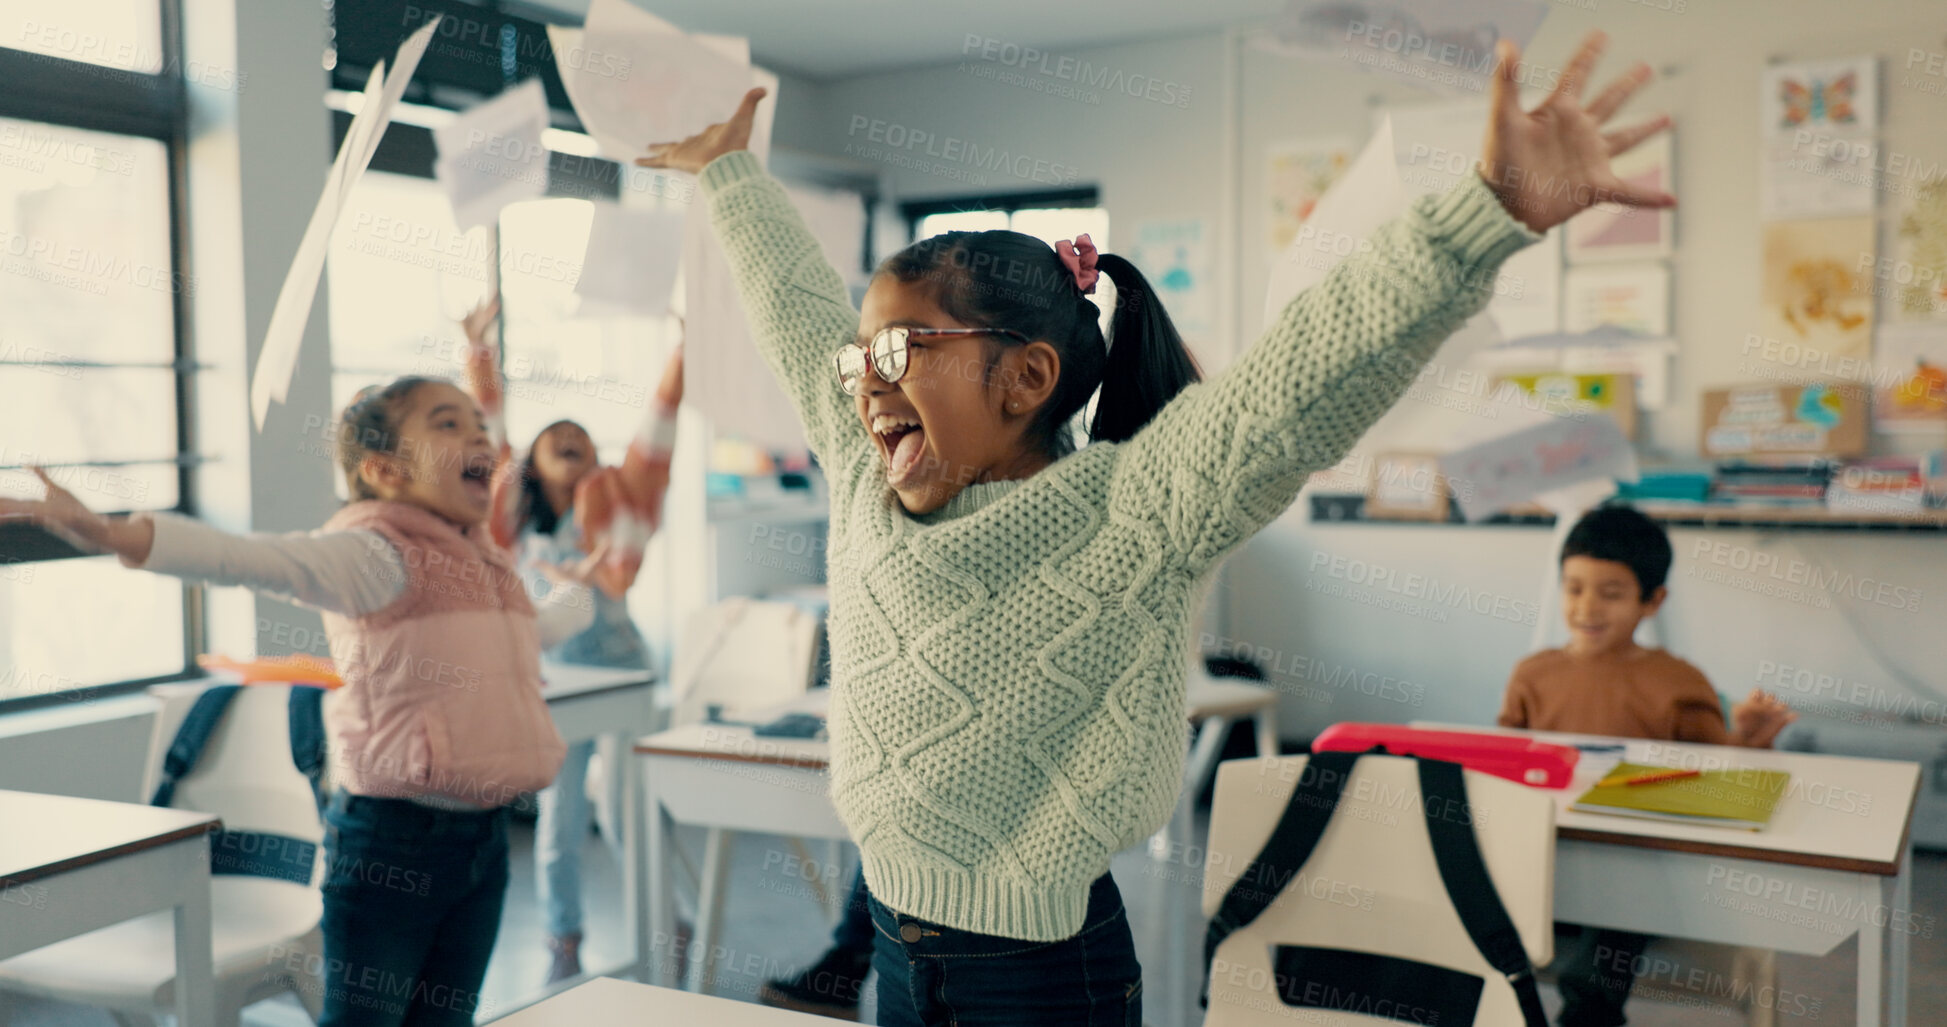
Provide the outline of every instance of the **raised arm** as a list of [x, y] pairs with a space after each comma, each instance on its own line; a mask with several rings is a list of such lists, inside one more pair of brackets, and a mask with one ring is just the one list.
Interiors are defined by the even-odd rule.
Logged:
[[1664, 118], [1605, 134], [1600, 127], [1650, 75], [1640, 64], [1585, 105], [1580, 94], [1605, 40], [1595, 32], [1566, 67], [1556, 92], [1533, 111], [1522, 111], [1515, 94], [1515, 45], [1502, 41], [1480, 170], [1443, 195], [1421, 198], [1401, 217], [1379, 229], [1320, 283], [1294, 299], [1251, 349], [1215, 380], [1186, 389], [1123, 447], [1114, 486], [1135, 509], [1149, 509], [1180, 559], [1199, 568], [1222, 556], [1290, 506], [1310, 473], [1336, 463], [1401, 396], [1443, 340], [1487, 302], [1498, 267], [1511, 253], [1580, 210], [1603, 201], [1650, 207], [1672, 206], [1674, 197], [1629, 186], [1611, 171], [1610, 159], [1668, 125]]
[[490, 482], [490, 505], [487, 523], [491, 537], [504, 548], [514, 549], [519, 531], [520, 472], [510, 444], [505, 422], [505, 381], [501, 371], [498, 328], [499, 296], [490, 295], [473, 308], [460, 322], [468, 340], [464, 374], [467, 389], [481, 407], [491, 440], [497, 450], [496, 471]]
[[128, 566], [217, 585], [240, 586], [322, 610], [354, 616], [375, 612], [390, 604], [406, 587], [405, 567], [393, 546], [374, 531], [347, 531], [233, 535], [191, 519], [169, 514], [138, 514], [125, 518], [108, 518], [94, 513], [42, 473], [47, 495], [41, 500], [0, 499], [0, 520], [23, 520], [38, 524], [86, 552], [115, 554]]
[[859, 321], [841, 278], [782, 189], [747, 149], [752, 118], [765, 90], [752, 89], [731, 119], [683, 142], [656, 144], [638, 165], [686, 171], [699, 176], [700, 191], [732, 269], [756, 343], [795, 407], [814, 453], [830, 472], [870, 443], [851, 400], [838, 389], [831, 363], [832, 353], [856, 336]]

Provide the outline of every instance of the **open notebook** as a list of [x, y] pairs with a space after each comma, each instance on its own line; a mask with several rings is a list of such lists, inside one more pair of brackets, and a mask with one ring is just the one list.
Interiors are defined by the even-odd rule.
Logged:
[[1704, 771], [1701, 775], [1675, 780], [1634, 785], [1620, 783], [1628, 778], [1669, 768], [1621, 762], [1569, 808], [1573, 811], [1757, 830], [1767, 825], [1791, 776], [1783, 771], [1740, 769]]

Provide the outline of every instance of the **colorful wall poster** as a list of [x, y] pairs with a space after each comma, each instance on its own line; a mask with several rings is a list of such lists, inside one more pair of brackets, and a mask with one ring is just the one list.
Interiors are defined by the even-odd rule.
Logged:
[[1268, 244], [1274, 253], [1284, 252], [1319, 200], [1351, 163], [1354, 154], [1353, 143], [1343, 137], [1297, 141], [1274, 146], [1268, 152], [1266, 172]]
[[[1666, 257], [1674, 250], [1674, 210], [1634, 208], [1605, 202], [1581, 213], [1565, 224], [1567, 260], [1572, 263], [1613, 260], [1637, 260]], [[1626, 184], [1656, 191], [1673, 192], [1673, 144], [1670, 131], [1664, 131], [1611, 160], [1612, 169]]]
[[1878, 332], [1872, 379], [1875, 387], [1873, 406], [1875, 430], [1890, 433], [1919, 433], [1947, 439], [1947, 323], [1884, 324]]
[[1650, 337], [1667, 336], [1670, 331], [1669, 306], [1669, 268], [1661, 263], [1643, 263], [1570, 267], [1564, 275], [1562, 330], [1569, 333], [1588, 332], [1602, 326], [1612, 326]]
[[1212, 279], [1212, 231], [1205, 218], [1182, 218], [1178, 219], [1155, 219], [1138, 222], [1134, 228], [1135, 242], [1122, 252], [1146, 277], [1181, 334], [1190, 342], [1210, 341], [1215, 332], [1215, 291]]
[[1800, 131], [1871, 135], [1878, 125], [1878, 81], [1877, 58], [1871, 55], [1848, 59], [1807, 61], [1784, 63], [1767, 68], [1761, 75], [1760, 94], [1761, 130], [1768, 135], [1786, 135]]
[[1875, 252], [1875, 221], [1869, 217], [1773, 222], [1763, 227], [1760, 309], [1757, 329], [1764, 337], [1802, 345], [1832, 360], [1866, 360], [1870, 354], [1874, 315], [1870, 272]]

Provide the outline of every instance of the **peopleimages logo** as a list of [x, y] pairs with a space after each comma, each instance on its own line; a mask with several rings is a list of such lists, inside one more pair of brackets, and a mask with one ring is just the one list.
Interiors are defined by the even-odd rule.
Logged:
[[1026, 73], [1030, 73], [1180, 108], [1187, 108], [1193, 91], [1192, 87], [1175, 81], [1104, 65], [1095, 65], [1088, 61], [975, 34], [969, 32], [963, 42], [963, 55], [994, 63]]
[[1073, 184], [1080, 169], [996, 147], [985, 147], [972, 141], [907, 127], [901, 124], [854, 114], [847, 134], [855, 139], [862, 134], [867, 142], [880, 144], [887, 149], [883, 151], [849, 141], [845, 149], [848, 154], [895, 163], [895, 155], [915, 154], [936, 159], [948, 165], [1000, 173], [1047, 184]]

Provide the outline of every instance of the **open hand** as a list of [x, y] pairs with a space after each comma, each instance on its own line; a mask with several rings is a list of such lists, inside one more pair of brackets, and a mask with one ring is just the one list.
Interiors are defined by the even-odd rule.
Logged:
[[500, 309], [500, 301], [497, 294], [491, 294], [484, 298], [463, 317], [460, 323], [470, 344], [475, 347], [486, 347], [491, 345], [489, 334], [496, 325]]
[[670, 169], [696, 174], [718, 157], [727, 153], [748, 148], [757, 104], [768, 94], [764, 88], [758, 87], [748, 91], [737, 109], [727, 121], [711, 125], [703, 131], [680, 142], [664, 142], [649, 144], [647, 155], [634, 161], [638, 166]]
[[1669, 193], [1632, 186], [1615, 176], [1610, 160], [1667, 127], [1671, 122], [1666, 115], [1626, 128], [1604, 132], [1601, 127], [1652, 74], [1648, 65], [1639, 63], [1585, 105], [1581, 95], [1607, 40], [1602, 32], [1593, 32], [1586, 38], [1561, 75], [1556, 88], [1534, 111], [1522, 111], [1517, 94], [1515, 71], [1520, 49], [1509, 39], [1499, 43], [1480, 173], [1511, 215], [1535, 232], [1543, 232], [1586, 208], [1605, 201], [1643, 208], [1674, 207], [1676, 198]]
[[38, 500], [0, 498], [0, 522], [23, 521], [36, 524], [80, 550], [94, 554], [113, 552], [132, 564], [139, 564], [147, 558], [153, 539], [153, 524], [145, 518], [137, 520], [107, 518], [90, 510], [69, 492], [54, 482], [43, 469], [36, 467], [32, 469], [45, 486], [45, 496]]
[[1752, 747], [1770, 747], [1778, 734], [1788, 725], [1797, 719], [1797, 713], [1776, 696], [1754, 688], [1748, 696], [1733, 707], [1733, 739], [1736, 744]]

